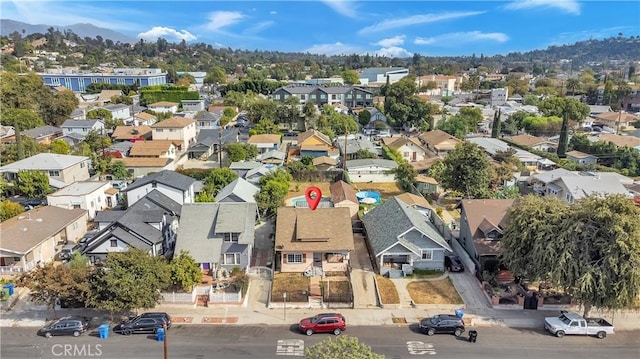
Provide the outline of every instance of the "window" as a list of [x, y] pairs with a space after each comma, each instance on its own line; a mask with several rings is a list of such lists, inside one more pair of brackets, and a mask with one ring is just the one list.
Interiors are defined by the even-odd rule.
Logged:
[[300, 97], [301, 100], [306, 100], [306, 95], [305, 94], [301, 94]]
[[169, 132], [176, 132], [176, 129], [169, 129]]
[[239, 233], [224, 233], [223, 236], [223, 241], [229, 243], [238, 243]]
[[240, 253], [225, 253], [224, 258], [224, 264], [229, 265], [239, 265], [240, 263]]
[[315, 94], [311, 94], [310, 97], [310, 99], [314, 99], [315, 100], [316, 99], [316, 95]]
[[422, 253], [422, 259], [425, 260], [432, 260], [433, 258], [433, 251], [429, 250], [423, 250]]
[[287, 254], [287, 263], [294, 264], [299, 264], [303, 263], [303, 255], [301, 254]]
[[52, 177], [59, 177], [60, 175], [59, 171], [55, 171], [56, 170], [52, 171], [49, 171], [49, 176]]
[[157, 183], [155, 182], [152, 183], [152, 188], [157, 188]]
[[156, 129], [157, 132], [162, 133], [163, 131], [163, 129]]
[[119, 246], [117, 244], [117, 239], [113, 239], [111, 240], [110, 241], [110, 247], [115, 247]]
[[80, 168], [84, 168], [85, 167], [85, 163], [83, 162], [80, 163]]

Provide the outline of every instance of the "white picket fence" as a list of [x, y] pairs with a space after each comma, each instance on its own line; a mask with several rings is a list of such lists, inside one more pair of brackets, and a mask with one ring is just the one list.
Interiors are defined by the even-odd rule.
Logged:
[[163, 303], [195, 303], [196, 301], [197, 290], [198, 289], [194, 288], [191, 293], [175, 292], [169, 292], [161, 293]]
[[241, 290], [235, 293], [219, 292], [210, 291], [209, 296], [209, 302], [222, 303], [238, 303], [242, 302], [242, 292]]

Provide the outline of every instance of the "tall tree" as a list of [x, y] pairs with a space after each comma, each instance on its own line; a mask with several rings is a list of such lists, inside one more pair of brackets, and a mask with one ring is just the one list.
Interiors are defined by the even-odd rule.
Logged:
[[358, 84], [360, 83], [359, 76], [358, 72], [354, 70], [346, 70], [341, 73], [341, 76], [343, 80], [346, 85], [351, 85]]
[[256, 201], [260, 210], [263, 214], [263, 215], [274, 214], [280, 206], [284, 205], [284, 198], [288, 193], [290, 184], [292, 177], [288, 172], [282, 169], [277, 169], [260, 178], [260, 192], [256, 196]]
[[403, 190], [407, 192], [411, 192], [414, 183], [418, 174], [411, 164], [403, 160], [396, 168], [392, 170], [395, 179]]
[[573, 98], [568, 98], [552, 97], [539, 102], [538, 106], [541, 112], [546, 116], [556, 116], [563, 119], [560, 135], [557, 153], [559, 157], [564, 157], [568, 147], [568, 140], [570, 121], [581, 122], [589, 115], [590, 111], [589, 106]]
[[50, 144], [50, 148], [52, 153], [59, 154], [67, 155], [71, 153], [71, 146], [65, 141], [61, 139], [54, 139]]
[[37, 171], [18, 171], [17, 178], [16, 189], [27, 197], [30, 198], [44, 198], [50, 191], [49, 179], [45, 173]]
[[442, 162], [442, 166], [441, 170], [435, 173], [437, 181], [446, 189], [455, 191], [462, 194], [476, 198], [490, 198], [489, 187], [491, 179], [491, 166], [488, 158], [483, 149], [477, 145], [470, 142], [465, 141], [458, 144], [454, 150], [448, 154]]
[[384, 355], [374, 353], [371, 348], [365, 344], [359, 342], [358, 338], [344, 335], [334, 339], [330, 337], [311, 346], [305, 348], [305, 356], [309, 359], [329, 359], [338, 358], [361, 359], [384, 359]]
[[501, 111], [499, 108], [494, 114], [494, 118], [492, 126], [492, 130], [491, 137], [494, 138], [498, 138], [501, 132], [501, 118], [500, 120], [501, 115]]
[[201, 283], [203, 275], [199, 265], [189, 253], [185, 251], [181, 251], [179, 255], [175, 256], [170, 263], [171, 278], [173, 285], [179, 285], [185, 292], [189, 292], [193, 289], [194, 285]]

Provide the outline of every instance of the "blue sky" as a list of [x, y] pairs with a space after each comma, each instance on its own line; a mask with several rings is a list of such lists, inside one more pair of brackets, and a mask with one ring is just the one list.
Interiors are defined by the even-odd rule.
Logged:
[[405, 57], [417, 53], [427, 56], [484, 54], [489, 55], [538, 49], [594, 38], [610, 37], [622, 32], [625, 36], [640, 35], [640, 0], [621, 1], [532, 0], [500, 1], [388, 1], [318, 0], [279, 1], [152, 1], [51, 0], [47, 1], [15, 0], [0, 0], [0, 17], [35, 24], [68, 25], [76, 23], [90, 23], [154, 42], [159, 36], [171, 41], [203, 42], [218, 46], [254, 50], [271, 50], [335, 54], [369, 53], [390, 56]]

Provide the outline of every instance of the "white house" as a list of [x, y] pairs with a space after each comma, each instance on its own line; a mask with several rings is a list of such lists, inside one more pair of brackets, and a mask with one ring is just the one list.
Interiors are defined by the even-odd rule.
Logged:
[[205, 109], [205, 105], [204, 100], [181, 100], [183, 111], [188, 112], [193, 112], [204, 111]]
[[88, 211], [89, 219], [94, 219], [96, 211], [100, 211], [117, 206], [117, 200], [116, 195], [119, 191], [112, 188], [110, 182], [106, 181], [80, 181], [63, 188], [47, 196], [47, 201], [49, 205], [69, 209], [80, 208]]
[[195, 179], [172, 171], [166, 170], [150, 174], [133, 182], [126, 190], [129, 207], [155, 189], [171, 199], [181, 205], [194, 202], [195, 195], [194, 188]]
[[179, 150], [186, 151], [191, 143], [194, 143], [197, 135], [196, 125], [194, 120], [190, 118], [174, 116], [168, 119], [158, 122], [151, 126], [153, 131], [152, 136], [152, 140], [167, 140], [176, 141], [181, 144]]
[[349, 176], [352, 182], [395, 182], [394, 175], [387, 172], [396, 168], [398, 165], [395, 161], [383, 159], [358, 159], [356, 160], [352, 160], [346, 161], [346, 165]]
[[131, 119], [131, 113], [130, 108], [128, 105], [122, 104], [110, 104], [108, 105], [102, 107], [102, 108], [109, 111], [112, 115], [113, 120], [114, 119], [120, 119], [124, 121], [127, 121]]
[[490, 95], [490, 102], [491, 106], [504, 105], [508, 98], [508, 88], [495, 88], [497, 89], [492, 89]]
[[254, 135], [250, 137], [247, 141], [248, 144], [253, 144], [257, 147], [259, 154], [261, 154], [269, 151], [278, 150], [280, 146], [281, 140], [281, 136], [277, 134], [260, 134], [258, 135]]
[[50, 185], [55, 188], [62, 188], [74, 182], [87, 180], [90, 178], [89, 169], [91, 162], [90, 157], [45, 153], [41, 153], [22, 160], [0, 167], [0, 172], [4, 175], [7, 180], [11, 182], [17, 180], [17, 174], [21, 171], [37, 171], [45, 173], [49, 179]]
[[156, 113], [174, 113], [178, 112], [178, 108], [179, 104], [174, 102], [173, 102], [162, 101], [147, 105], [148, 109]]
[[104, 133], [104, 124], [101, 120], [95, 119], [90, 120], [68, 120], [63, 123], [62, 128], [64, 137], [75, 134], [83, 137], [87, 135], [91, 130], [96, 131], [99, 133]]

